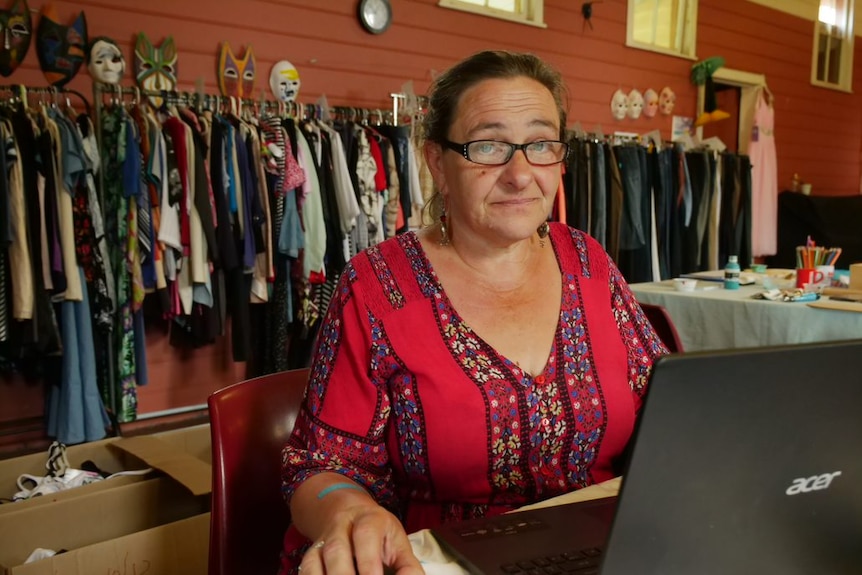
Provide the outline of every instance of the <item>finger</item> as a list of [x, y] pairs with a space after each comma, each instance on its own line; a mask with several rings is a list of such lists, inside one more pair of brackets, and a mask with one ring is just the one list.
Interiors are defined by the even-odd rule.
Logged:
[[326, 575], [355, 575], [353, 555], [353, 547], [349, 539], [339, 538], [326, 540], [325, 544], [317, 550], [322, 558], [323, 568], [325, 571]]
[[353, 529], [352, 535], [355, 554], [357, 571], [359, 575], [383, 575], [383, 549], [385, 528], [381, 530], [381, 523], [367, 520], [358, 522]]
[[320, 551], [325, 543], [321, 540], [312, 544], [305, 553], [299, 566], [299, 570], [302, 575], [323, 575], [324, 569], [322, 558]]
[[400, 575], [424, 575], [425, 572], [414, 552], [406, 533], [401, 537], [394, 538], [391, 542], [384, 543], [384, 561], [395, 574]]

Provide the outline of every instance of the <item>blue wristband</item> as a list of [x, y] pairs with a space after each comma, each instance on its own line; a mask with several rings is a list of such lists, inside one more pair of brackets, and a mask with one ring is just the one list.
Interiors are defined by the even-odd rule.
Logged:
[[323, 499], [327, 495], [335, 491], [343, 489], [351, 489], [365, 492], [363, 488], [352, 483], [343, 482], [333, 484], [321, 490], [317, 495], [317, 499]]

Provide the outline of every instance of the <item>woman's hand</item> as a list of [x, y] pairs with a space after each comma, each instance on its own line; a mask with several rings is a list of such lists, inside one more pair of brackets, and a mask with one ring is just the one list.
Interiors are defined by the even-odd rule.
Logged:
[[317, 539], [304, 555], [300, 568], [303, 575], [383, 575], [384, 571], [401, 575], [424, 575], [424, 571], [413, 552], [405, 530], [399, 520], [391, 513], [375, 503], [347, 506], [332, 514], [330, 520]]

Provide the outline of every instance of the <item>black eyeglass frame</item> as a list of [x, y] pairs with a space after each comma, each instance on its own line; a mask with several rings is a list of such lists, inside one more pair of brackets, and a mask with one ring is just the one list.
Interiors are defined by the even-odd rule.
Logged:
[[[485, 139], [469, 141], [462, 144], [445, 139], [440, 143], [446, 148], [455, 151], [462, 155], [466, 160], [480, 165], [495, 166], [499, 166], [507, 164], [513, 158], [515, 153], [519, 150], [523, 151], [526, 159], [532, 165], [543, 167], [555, 165], [566, 161], [571, 147], [565, 142], [557, 140], [541, 140], [520, 144], [516, 144], [500, 140], [489, 140]], [[500, 163], [490, 163], [479, 162], [471, 158], [468, 151], [469, 145], [483, 142], [491, 142], [499, 144], [505, 144], [509, 146], [510, 152], [506, 160]], [[542, 143], [563, 144], [564, 153], [560, 159], [548, 164], [538, 164], [530, 160], [527, 151], [527, 147]]]

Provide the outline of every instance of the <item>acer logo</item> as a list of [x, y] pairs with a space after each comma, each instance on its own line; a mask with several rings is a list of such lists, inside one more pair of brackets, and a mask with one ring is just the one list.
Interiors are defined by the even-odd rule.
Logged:
[[792, 485], [786, 490], [786, 494], [790, 496], [820, 490], [827, 489], [830, 485], [834, 478], [842, 474], [840, 470], [835, 472], [812, 476], [807, 478], [800, 478], [794, 479]]

